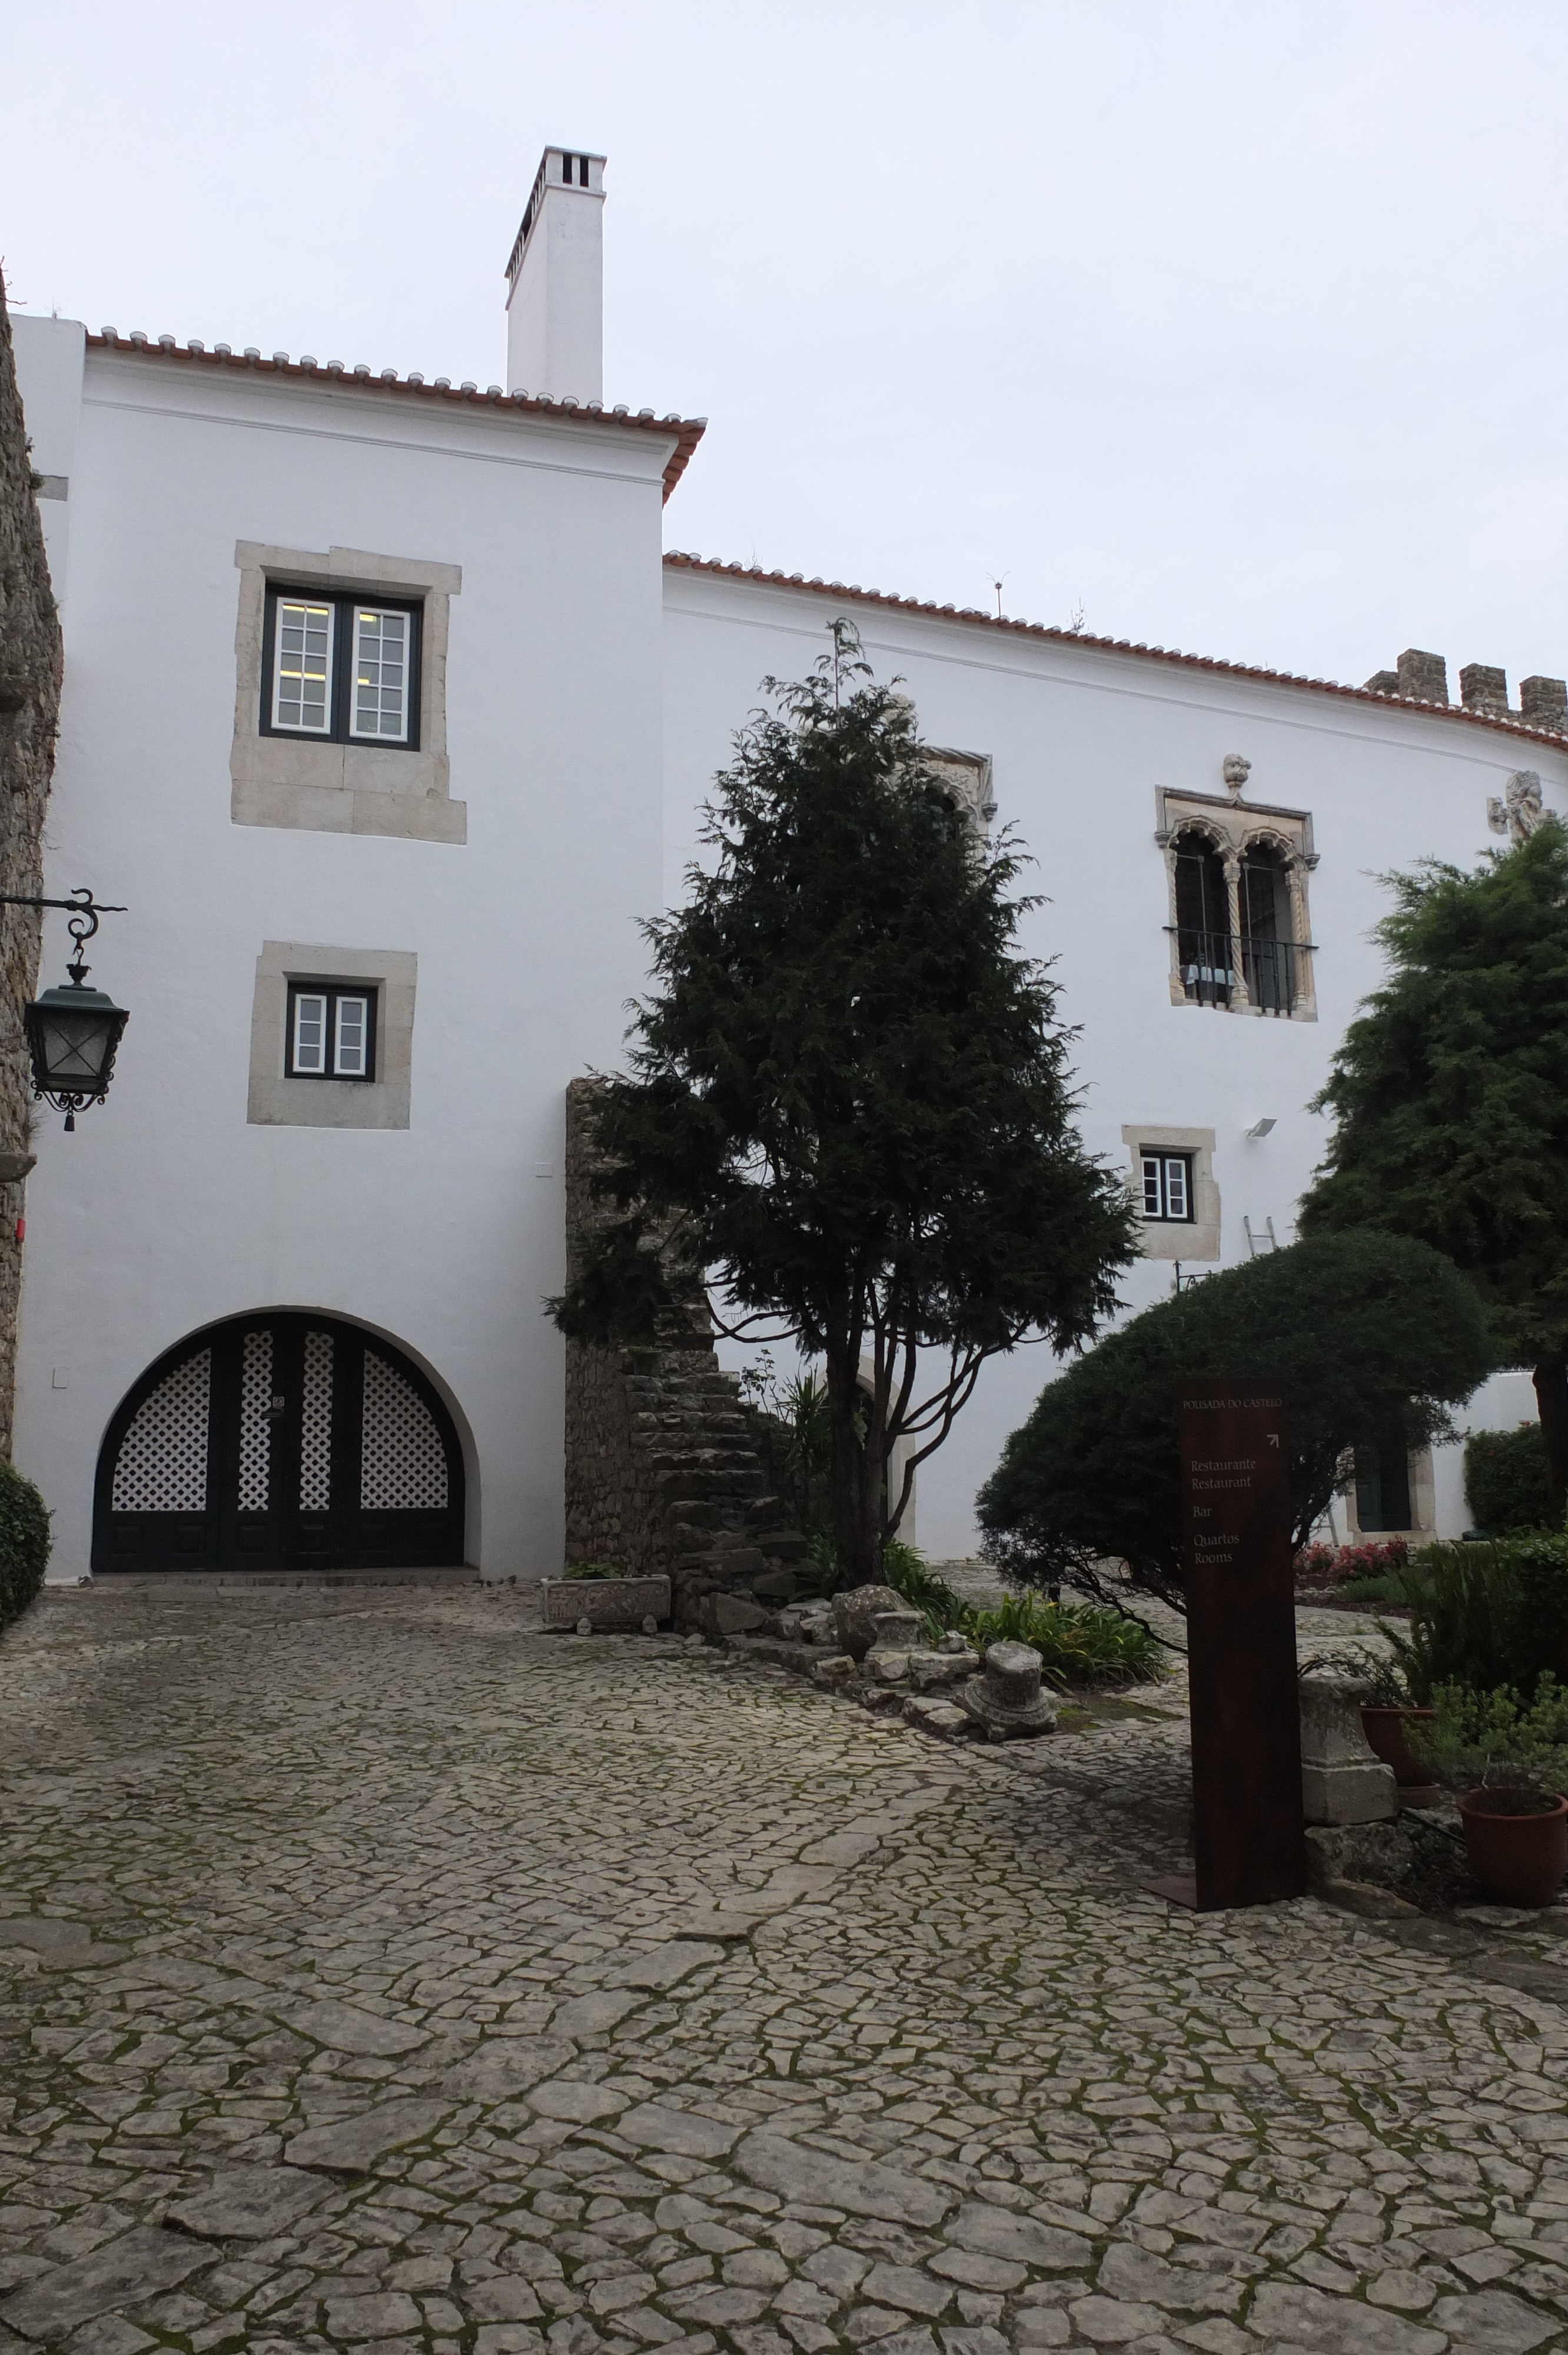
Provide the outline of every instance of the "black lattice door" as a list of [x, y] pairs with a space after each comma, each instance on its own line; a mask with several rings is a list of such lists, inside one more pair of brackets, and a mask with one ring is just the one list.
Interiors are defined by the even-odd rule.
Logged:
[[337, 1319], [273, 1311], [212, 1328], [157, 1363], [122, 1405], [109, 1430], [100, 1465], [94, 1540], [94, 1569], [294, 1570], [453, 1565], [462, 1561], [464, 1487], [461, 1452], [449, 1412], [426, 1377], [399, 1349]]

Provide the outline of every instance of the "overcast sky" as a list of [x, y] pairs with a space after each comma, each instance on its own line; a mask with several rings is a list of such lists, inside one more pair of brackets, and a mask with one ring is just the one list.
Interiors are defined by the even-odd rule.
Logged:
[[1357, 681], [1410, 644], [1477, 660], [1521, 675], [1568, 672], [1564, 408], [1568, 11], [1552, 0], [1075, 5], [865, 0], [537, 5], [536, 0], [271, 0], [265, 9], [53, 0], [7, 17], [0, 245], [12, 293], [31, 311], [481, 381], [503, 376], [503, 269], [546, 141], [606, 152], [606, 398], [709, 417], [709, 434], [665, 516], [668, 545], [964, 603], [994, 603], [1027, 617]]

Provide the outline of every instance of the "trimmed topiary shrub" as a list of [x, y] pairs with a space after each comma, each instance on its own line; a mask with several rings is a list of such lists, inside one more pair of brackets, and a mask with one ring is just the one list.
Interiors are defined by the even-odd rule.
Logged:
[[1125, 1561], [1134, 1585], [1183, 1607], [1182, 1522], [1176, 1401], [1183, 1376], [1207, 1376], [1277, 1384], [1284, 1397], [1290, 1498], [1297, 1546], [1303, 1546], [1343, 1481], [1351, 1450], [1369, 1433], [1399, 1428], [1413, 1450], [1447, 1430], [1446, 1407], [1469, 1398], [1494, 1363], [1479, 1300], [1448, 1261], [1421, 1243], [1369, 1231], [1322, 1235], [1219, 1271], [1135, 1316], [1051, 1380], [976, 1501], [984, 1552], [1014, 1585], [1067, 1583], [1107, 1604], [1120, 1598], [1100, 1575], [1106, 1559]]
[[1506, 1536], [1519, 1531], [1552, 1529], [1553, 1523], [1543, 1442], [1539, 1423], [1523, 1423], [1511, 1432], [1475, 1432], [1467, 1438], [1464, 1453], [1465, 1490], [1475, 1526], [1489, 1537]]
[[36, 1596], [43, 1582], [51, 1548], [50, 1515], [37, 1488], [10, 1465], [0, 1465], [0, 1629], [19, 1616]]

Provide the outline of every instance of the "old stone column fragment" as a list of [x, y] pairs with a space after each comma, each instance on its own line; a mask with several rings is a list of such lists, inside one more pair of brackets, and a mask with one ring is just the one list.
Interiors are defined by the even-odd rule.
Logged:
[[1341, 1826], [1383, 1821], [1399, 1814], [1397, 1788], [1393, 1770], [1375, 1757], [1367, 1742], [1360, 1715], [1360, 1703], [1366, 1687], [1356, 1679], [1308, 1674], [1299, 1680], [1303, 1802], [1308, 1824]]

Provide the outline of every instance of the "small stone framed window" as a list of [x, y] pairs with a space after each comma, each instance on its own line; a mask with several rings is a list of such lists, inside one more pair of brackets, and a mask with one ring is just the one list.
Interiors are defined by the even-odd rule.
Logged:
[[1171, 1153], [1149, 1146], [1139, 1149], [1142, 1213], [1146, 1220], [1173, 1223], [1195, 1223], [1192, 1179], [1192, 1155], [1186, 1153]]
[[289, 984], [284, 1067], [285, 1076], [372, 1082], [376, 1075], [376, 990], [372, 986], [349, 990], [334, 985], [293, 981]]
[[1221, 1201], [1213, 1172], [1215, 1133], [1209, 1129], [1142, 1124], [1121, 1128], [1128, 1157], [1128, 1183], [1140, 1213], [1140, 1242], [1144, 1257], [1184, 1262], [1217, 1261], [1221, 1254]]
[[257, 960], [252, 1011], [247, 1119], [251, 1125], [407, 1131], [409, 1125], [417, 956], [409, 951], [266, 941]]

